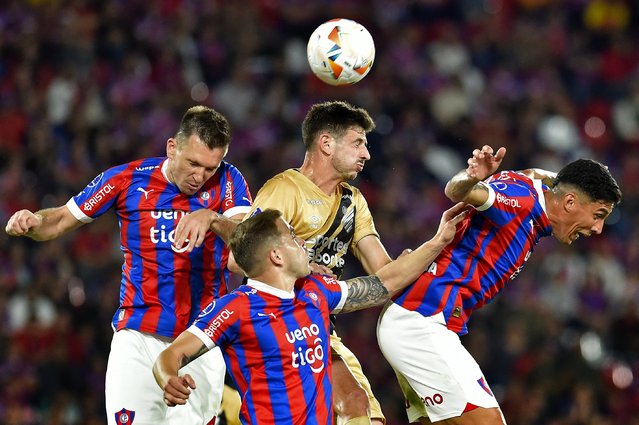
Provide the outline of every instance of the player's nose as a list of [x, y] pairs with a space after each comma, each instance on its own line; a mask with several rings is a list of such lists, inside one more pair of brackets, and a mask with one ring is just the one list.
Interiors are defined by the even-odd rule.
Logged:
[[202, 169], [203, 170], [199, 170], [195, 171], [194, 176], [196, 183], [200, 184], [204, 182], [206, 177], [205, 175], [205, 171]]
[[366, 159], [364, 160], [368, 160], [371, 158], [369, 150], [367, 146], [365, 145], [363, 145], [362, 158]]
[[591, 227], [591, 231], [596, 234], [601, 234], [603, 230], [604, 223], [603, 220], [599, 220], [595, 222], [595, 224]]

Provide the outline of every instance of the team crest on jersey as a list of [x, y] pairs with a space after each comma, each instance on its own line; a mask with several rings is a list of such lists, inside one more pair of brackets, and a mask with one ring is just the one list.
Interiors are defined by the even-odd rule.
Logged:
[[115, 416], [116, 424], [123, 425], [129, 425], [133, 424], [134, 419], [135, 415], [135, 411], [128, 410], [124, 408], [120, 410], [121, 411], [115, 413]]
[[320, 307], [320, 300], [318, 296], [315, 292], [308, 292], [308, 296], [315, 307], [318, 308]]
[[199, 200], [200, 204], [207, 207], [214, 194], [214, 191], [202, 191], [199, 196]]

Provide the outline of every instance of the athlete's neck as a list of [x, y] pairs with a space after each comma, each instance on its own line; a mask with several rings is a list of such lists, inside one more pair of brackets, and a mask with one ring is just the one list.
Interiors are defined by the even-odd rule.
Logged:
[[176, 181], [174, 176], [172, 159], [168, 158], [167, 157], [166, 170], [166, 174], [167, 180], [171, 183], [176, 184]]
[[316, 160], [312, 154], [307, 153], [303, 163], [299, 170], [304, 175], [327, 195], [333, 195], [335, 192], [338, 185], [343, 181], [335, 172], [330, 162], [326, 161]]
[[560, 224], [559, 219], [562, 206], [560, 204], [560, 200], [555, 193], [551, 190], [547, 190], [542, 193], [545, 199], [546, 210], [546, 214], [550, 223], [551, 227], [554, 228]]

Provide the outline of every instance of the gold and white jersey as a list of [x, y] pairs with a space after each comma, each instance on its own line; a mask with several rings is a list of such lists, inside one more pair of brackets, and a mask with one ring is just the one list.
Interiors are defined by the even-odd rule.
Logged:
[[373, 235], [379, 238], [366, 200], [358, 189], [344, 182], [340, 184], [333, 195], [327, 195], [297, 169], [289, 169], [268, 180], [260, 190], [254, 200], [252, 209], [245, 217], [250, 217], [254, 210], [271, 208], [280, 210], [284, 219], [292, 226], [297, 236], [305, 240], [311, 261], [329, 267], [339, 278], [344, 266], [344, 256], [350, 250], [359, 259], [357, 244], [364, 236]]

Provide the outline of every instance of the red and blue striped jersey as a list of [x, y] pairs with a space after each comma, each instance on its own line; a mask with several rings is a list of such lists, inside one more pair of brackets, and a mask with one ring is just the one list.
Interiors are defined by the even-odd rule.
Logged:
[[113, 208], [119, 221], [121, 249], [124, 255], [119, 301], [120, 305], [113, 318], [112, 324], [115, 330], [127, 328], [174, 338], [190, 325], [202, 309], [214, 299], [227, 293], [226, 285], [230, 276], [227, 267], [228, 249], [221, 238], [212, 232], [208, 233], [202, 246], [189, 253], [174, 246], [174, 231], [180, 219], [191, 212], [205, 208], [221, 213], [228, 217], [249, 211], [251, 204], [251, 196], [246, 181], [237, 168], [224, 161], [214, 175], [193, 195], [185, 195], [166, 177], [167, 158], [148, 158], [113, 167], [97, 176], [84, 190], [69, 200], [66, 205], [75, 217], [82, 222], [89, 222]]
[[548, 189], [538, 180], [532, 180], [520, 173], [512, 171], [505, 171], [492, 176], [483, 183], [489, 191], [489, 198], [485, 204], [473, 210], [458, 226], [455, 238], [417, 280], [394, 297], [393, 301], [404, 308], [429, 316], [443, 312], [448, 328], [460, 334], [467, 333], [467, 322], [472, 312], [489, 302], [502, 290], [508, 281], [514, 279], [521, 270], [541, 237], [550, 236], [552, 230], [547, 216], [543, 191]]
[[240, 417], [244, 424], [332, 424], [333, 417], [332, 402], [330, 335], [329, 330], [329, 312], [339, 312], [347, 297], [347, 287], [345, 283], [325, 275], [310, 275], [297, 281], [294, 290], [289, 292], [274, 288], [264, 283], [249, 279], [247, 283], [207, 307], [189, 329], [210, 349], [218, 345], [221, 349], [229, 372], [242, 398]]

